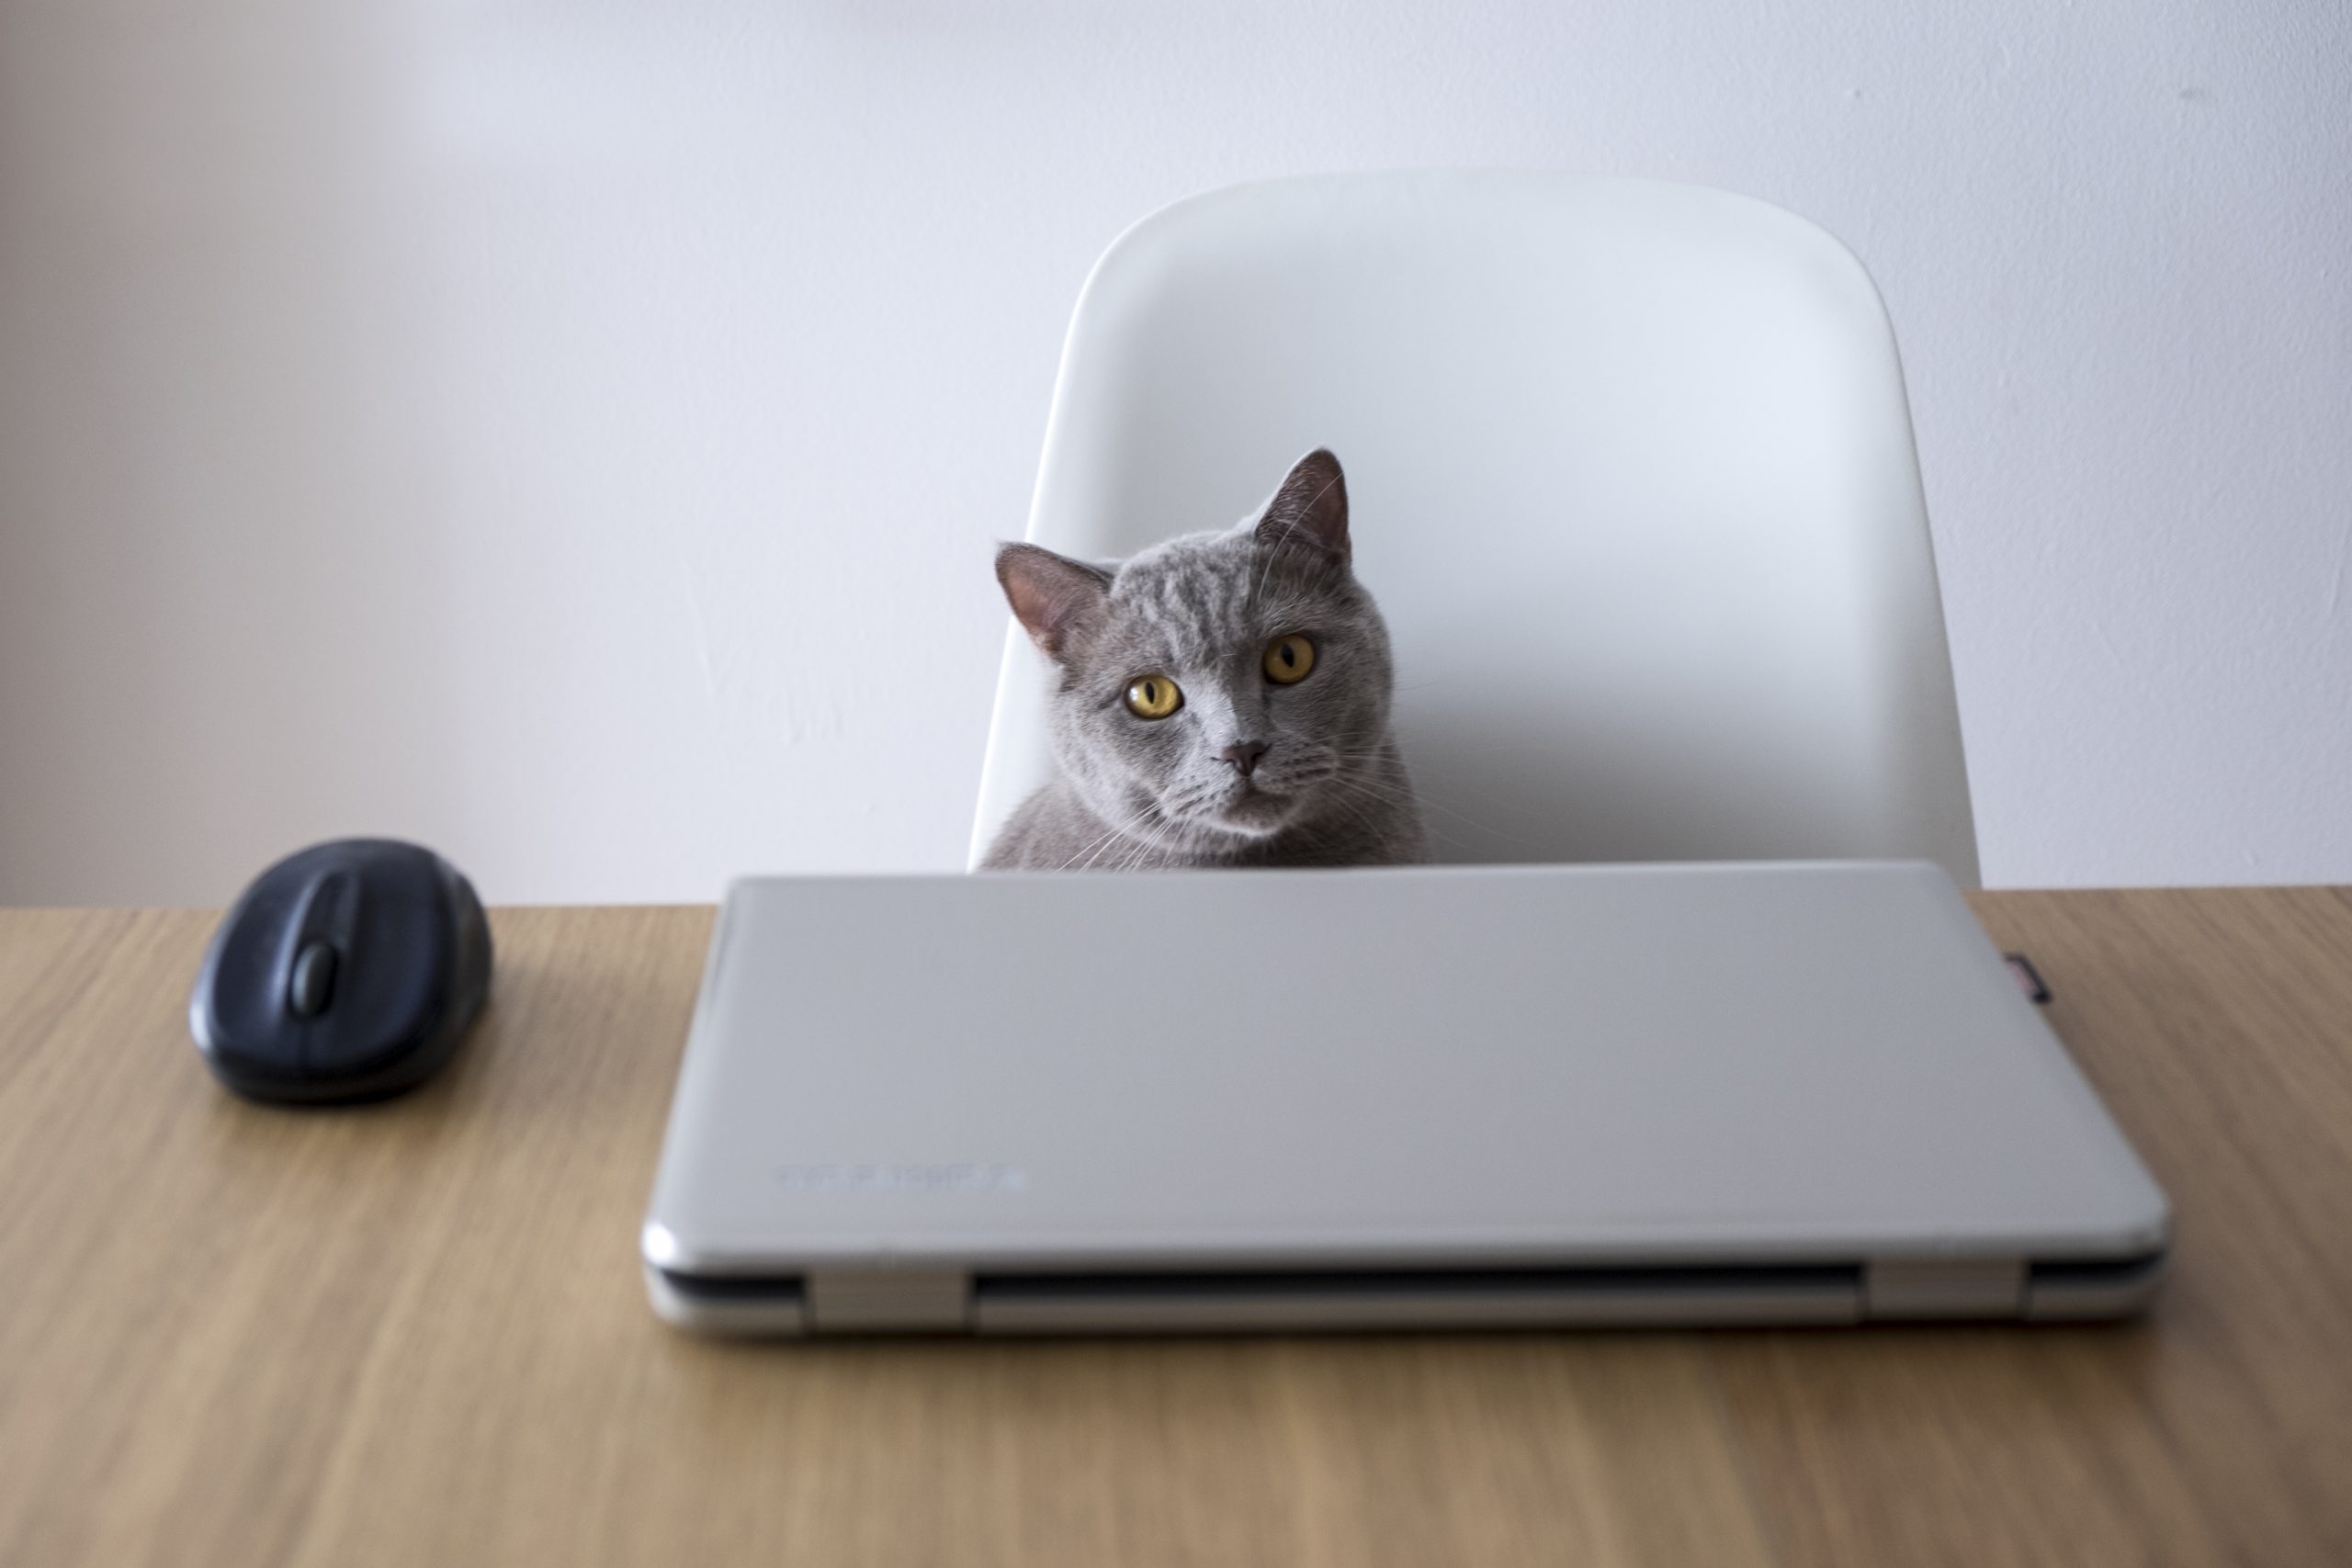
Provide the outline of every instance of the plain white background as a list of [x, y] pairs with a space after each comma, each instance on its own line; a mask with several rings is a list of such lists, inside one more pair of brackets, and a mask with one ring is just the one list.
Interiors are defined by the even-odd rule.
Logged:
[[[1792, 207], [1846, 239], [1878, 276], [1904, 347], [1942, 573], [1986, 880], [1998, 886], [2352, 880], [2352, 14], [2334, 5], [1999, 1], [1966, 6], [1628, 0], [1607, 5], [902, 3], [524, 4], [0, 0], [0, 902], [221, 902], [277, 854], [330, 834], [389, 831], [443, 847], [495, 901], [707, 899], [737, 871], [960, 866], [1003, 622], [989, 550], [1023, 528], [1063, 325], [1091, 258], [1135, 216], [1198, 188], [1283, 172], [1442, 164], [1549, 166], [1720, 184]], [[1465, 542], [1463, 570], [1508, 570]]]

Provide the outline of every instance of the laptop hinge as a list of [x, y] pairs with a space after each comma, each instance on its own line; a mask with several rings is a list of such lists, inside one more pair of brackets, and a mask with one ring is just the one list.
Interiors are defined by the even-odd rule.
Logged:
[[2024, 1311], [2026, 1270], [2022, 1258], [1908, 1258], [1871, 1260], [1864, 1271], [1864, 1316], [1873, 1319], [1928, 1319], [2017, 1317]]
[[816, 1270], [808, 1275], [806, 1297], [810, 1331], [818, 1333], [916, 1332], [959, 1331], [969, 1326], [969, 1275], [960, 1269], [881, 1268]]

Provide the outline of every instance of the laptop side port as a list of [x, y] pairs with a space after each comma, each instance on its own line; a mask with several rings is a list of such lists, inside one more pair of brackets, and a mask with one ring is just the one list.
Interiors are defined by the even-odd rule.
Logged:
[[808, 1278], [808, 1305], [811, 1331], [821, 1334], [961, 1331], [968, 1326], [971, 1293], [968, 1275], [964, 1270], [914, 1268], [831, 1269], [812, 1272]]
[[2023, 1314], [2026, 1296], [2026, 1265], [2022, 1258], [1898, 1258], [1871, 1260], [1864, 1270], [1864, 1314], [1869, 1320], [1921, 1319], [2015, 1318]]

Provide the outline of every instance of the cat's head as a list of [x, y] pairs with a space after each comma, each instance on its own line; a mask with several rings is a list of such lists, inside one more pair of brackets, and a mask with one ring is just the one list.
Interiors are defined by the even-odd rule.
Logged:
[[1295, 465], [1261, 513], [1228, 530], [1177, 537], [1114, 566], [1080, 562], [1027, 544], [1003, 547], [996, 571], [1018, 620], [1060, 671], [1050, 716], [1061, 771], [1105, 824], [1168, 847], [1196, 851], [1239, 845], [1348, 807], [1348, 791], [1386, 739], [1393, 678], [1386, 630], [1372, 599], [1352, 575], [1346, 487], [1337, 458], [1319, 449]]

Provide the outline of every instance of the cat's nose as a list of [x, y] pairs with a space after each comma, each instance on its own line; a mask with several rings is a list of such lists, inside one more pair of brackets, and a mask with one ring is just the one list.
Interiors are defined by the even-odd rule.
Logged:
[[1233, 765], [1241, 776], [1246, 778], [1251, 775], [1259, 760], [1269, 750], [1268, 743], [1259, 740], [1239, 740], [1224, 748], [1218, 754], [1220, 759]]

